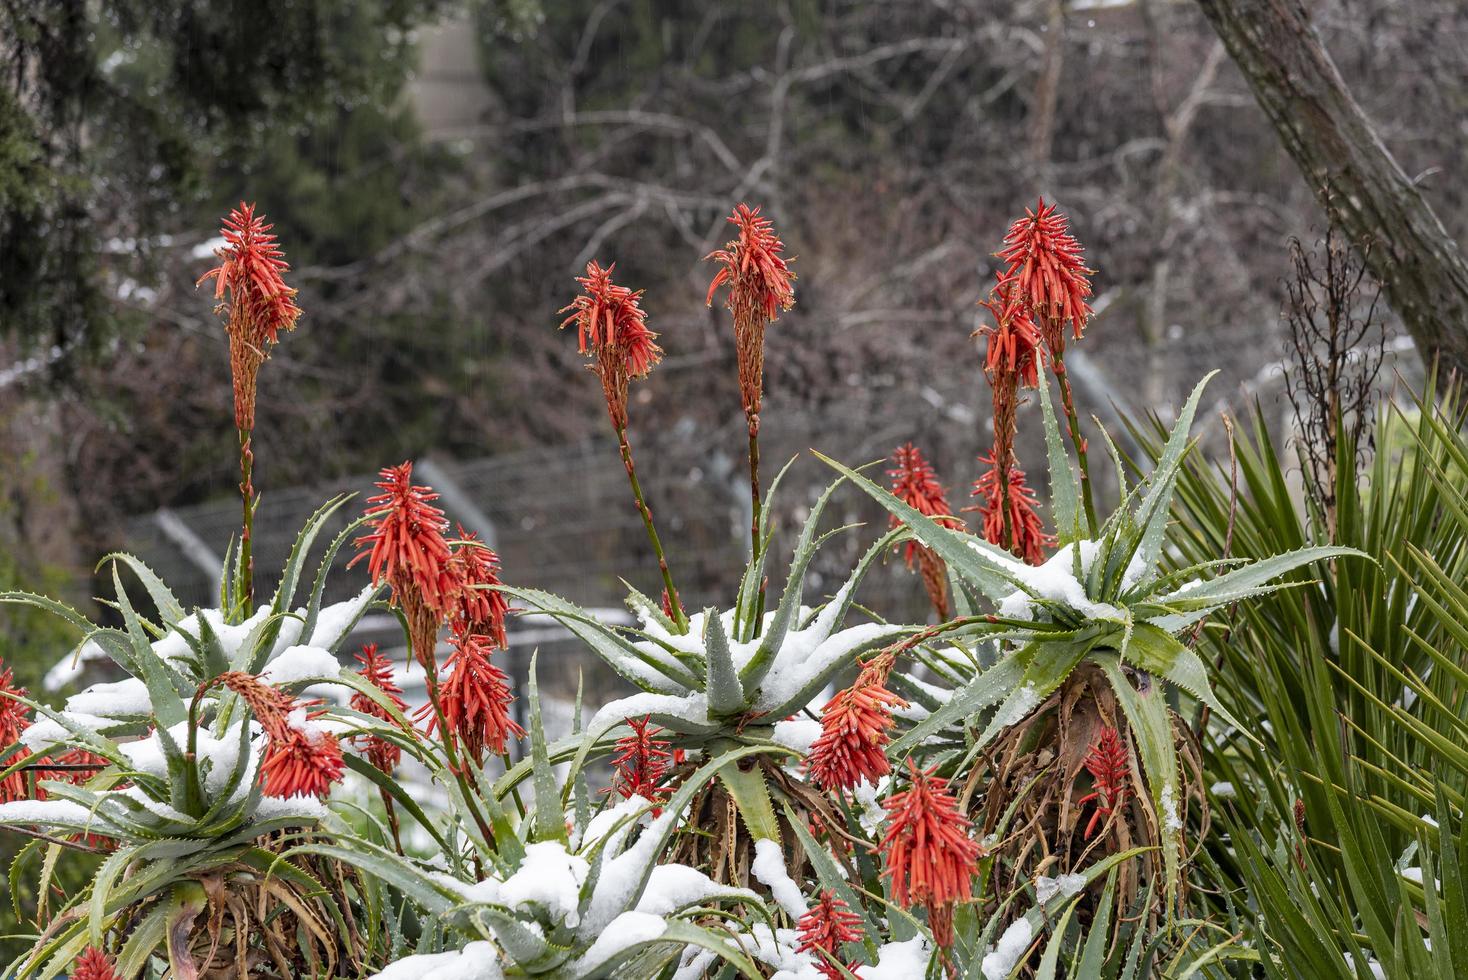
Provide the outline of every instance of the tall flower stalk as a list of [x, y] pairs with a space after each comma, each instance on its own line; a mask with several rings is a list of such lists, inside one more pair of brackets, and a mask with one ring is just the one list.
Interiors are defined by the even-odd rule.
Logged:
[[255, 212], [255, 204], [242, 203], [225, 218], [220, 232], [226, 244], [214, 252], [221, 264], [205, 273], [198, 284], [215, 279], [216, 312], [224, 316], [229, 340], [235, 419], [240, 454], [242, 517], [239, 562], [241, 577], [238, 599], [247, 618], [253, 611], [253, 525], [258, 496], [253, 483], [253, 437], [258, 373], [282, 331], [292, 331], [301, 313], [294, 301], [297, 290], [286, 285], [281, 275], [289, 269], [269, 224]]
[[[765, 328], [776, 319], [780, 311], [794, 307], [793, 283], [796, 278], [782, 254], [784, 247], [770, 220], [760, 216], [760, 209], [740, 203], [727, 220], [738, 228], [738, 236], [706, 257], [720, 266], [710, 285], [706, 302], [711, 307], [715, 292], [723, 285], [729, 286], [726, 303], [734, 322], [737, 365], [742, 404], [747, 426], [752, 511], [751, 552], [756, 563], [760, 559], [762, 510], [758, 441], [762, 396]], [[760, 604], [762, 612], [764, 591], [761, 583]], [[761, 616], [754, 620], [758, 631]]]
[[1037, 387], [1041, 354], [1039, 333], [1026, 307], [1011, 303], [1015, 285], [1012, 278], [1003, 275], [984, 305], [995, 318], [995, 325], [980, 328], [986, 339], [984, 371], [992, 389], [993, 443], [988, 460], [990, 471], [979, 482], [993, 487], [992, 491], [984, 490], [979, 505], [986, 539], [1012, 552], [1021, 552], [1024, 543], [1019, 539], [1025, 523], [1017, 520], [1010, 502], [1024, 503], [1024, 498], [1013, 498], [1011, 483], [1018, 466], [1014, 450], [1020, 389]]
[[[944, 489], [937, 479], [936, 473], [919, 448], [910, 443], [897, 448], [892, 456], [894, 467], [886, 472], [893, 479], [892, 492], [897, 497], [943, 527], [963, 528], [963, 521], [952, 514]], [[931, 549], [911, 539], [902, 548], [906, 565], [911, 570], [915, 559], [938, 620], [947, 620], [949, 613], [946, 564]], [[894, 515], [890, 523], [893, 528], [901, 523]]]
[[687, 630], [687, 623], [660, 539], [638, 477], [627, 433], [628, 422], [627, 405], [630, 380], [645, 377], [661, 359], [662, 351], [656, 343], [656, 334], [646, 327], [646, 314], [639, 305], [642, 293], [614, 283], [610, 277], [615, 265], [604, 267], [592, 260], [586, 267], [586, 274], [575, 279], [584, 291], [559, 312], [570, 314], [561, 322], [561, 328], [574, 324], [578, 331], [578, 351], [591, 357], [591, 367], [601, 380], [609, 417], [618, 438], [619, 449], [640, 516], [659, 565], [672, 619], [682, 632]]
[[999, 278], [1004, 286], [1003, 317], [1028, 317], [1038, 328], [1048, 363], [1057, 381], [1071, 439], [1077, 451], [1083, 503], [1089, 527], [1098, 527], [1087, 457], [1087, 440], [1082, 436], [1064, 358], [1067, 326], [1071, 329], [1073, 339], [1080, 340], [1092, 310], [1086, 299], [1093, 294], [1089, 276], [1095, 271], [1084, 267], [1083, 249], [1068, 230], [1068, 218], [1053, 204], [1047, 205], [1041, 197], [1036, 206], [1011, 225], [998, 256], [1008, 266]]

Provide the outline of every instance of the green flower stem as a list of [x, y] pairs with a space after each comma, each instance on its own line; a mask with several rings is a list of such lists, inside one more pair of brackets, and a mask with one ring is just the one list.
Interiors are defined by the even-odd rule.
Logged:
[[[749, 459], [752, 512], [751, 541], [751, 561], [756, 564], [761, 560], [762, 499], [759, 472], [759, 416], [757, 412], [747, 412]], [[762, 576], [758, 589], [752, 636], [757, 639], [761, 633], [766, 596], [765, 580]]]
[[681, 632], [686, 633], [688, 629], [688, 622], [677, 593], [659, 536], [654, 525], [651, 513], [647, 505], [637, 476], [625, 425], [616, 427], [620, 451], [639, 512], [657, 559], [675, 623]]
[[239, 428], [240, 463], [242, 478], [240, 486], [243, 510], [239, 565], [241, 577], [241, 590], [236, 600], [242, 604], [242, 618], [247, 619], [253, 614], [253, 560], [252, 547], [255, 494], [252, 481], [253, 462], [252, 439], [252, 428]]
[[1088, 462], [1087, 442], [1081, 434], [1079, 421], [1075, 409], [1072, 391], [1063, 359], [1063, 352], [1054, 350], [1051, 357], [1052, 368], [1060, 388], [1062, 403], [1070, 436], [1077, 453], [1079, 467], [1081, 495], [1090, 533], [1097, 534], [1098, 526], [1093, 497], [1093, 491]]

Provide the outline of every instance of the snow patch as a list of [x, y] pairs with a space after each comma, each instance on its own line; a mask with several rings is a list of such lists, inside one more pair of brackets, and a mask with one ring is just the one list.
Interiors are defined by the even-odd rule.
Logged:
[[798, 717], [794, 719], [777, 722], [774, 726], [773, 741], [778, 744], [792, 749], [807, 757], [815, 740], [821, 735], [822, 729], [821, 721]]
[[287, 648], [267, 664], [259, 676], [261, 680], [276, 685], [283, 685], [324, 678], [336, 678], [340, 676], [341, 668], [336, 656], [326, 649], [311, 645], [295, 645]]
[[1006, 980], [1018, 964], [1028, 948], [1033, 938], [1033, 930], [1027, 918], [1022, 917], [1014, 921], [1001, 936], [996, 947], [985, 955], [981, 963], [981, 969], [986, 980]]
[[444, 953], [412, 955], [399, 960], [373, 976], [370, 980], [503, 980], [504, 975], [499, 965], [499, 950], [487, 940], [468, 943], [462, 950]]
[[537, 906], [556, 919], [573, 928], [579, 924], [579, 893], [589, 871], [588, 861], [569, 853], [561, 841], [546, 841], [527, 845], [524, 858], [516, 873], [503, 882], [498, 888], [498, 900], [511, 908], [523, 909], [527, 906]]
[[136, 677], [113, 683], [100, 683], [92, 685], [85, 690], [68, 698], [66, 702], [67, 712], [111, 718], [149, 716], [152, 710], [152, 702], [145, 683]]
[[789, 877], [781, 845], [778, 841], [767, 839], [755, 840], [755, 857], [750, 866], [751, 872], [756, 879], [769, 888], [776, 903], [793, 919], [798, 919], [810, 910], [799, 886]]
[[1045, 904], [1058, 895], [1068, 898], [1079, 894], [1085, 887], [1087, 883], [1086, 876], [1079, 874], [1063, 874], [1053, 879], [1042, 875], [1035, 878], [1036, 897], [1039, 904]]
[[1234, 798], [1238, 795], [1232, 782], [1222, 781], [1213, 784], [1210, 788], [1210, 793], [1217, 798], [1222, 799], [1229, 799]]
[[1183, 827], [1180, 810], [1173, 785], [1169, 783], [1164, 786], [1160, 801], [1160, 805], [1166, 831], [1170, 833], [1179, 833]]
[[567, 967], [570, 976], [590, 975], [600, 966], [618, 954], [635, 945], [655, 940], [667, 930], [667, 924], [661, 917], [643, 912], [631, 911], [618, 915], [598, 937], [584, 955]]
[[[999, 603], [998, 614], [1002, 617], [1020, 620], [1032, 620], [1035, 614], [1034, 599], [1042, 599], [1062, 604], [1094, 619], [1121, 620], [1125, 614], [1112, 604], [1093, 601], [1087, 594], [1084, 585], [1075, 575], [1074, 545], [1065, 545], [1041, 566], [1032, 566], [1016, 561], [1010, 562], [1006, 570], [1024, 587], [1006, 597]], [[1099, 546], [1095, 541], [1079, 541], [1081, 576], [1087, 574]], [[1123, 587], [1127, 587], [1126, 576], [1134, 573], [1130, 564], [1124, 574]], [[1136, 580], [1140, 579], [1141, 571], [1135, 571]], [[987, 551], [983, 551], [986, 557], [994, 558]]]
[[700, 871], [685, 865], [667, 864], [654, 867], [642, 896], [634, 911], [663, 916], [712, 898], [735, 897], [755, 900], [756, 896], [750, 891], [719, 884]]
[[324, 819], [327, 812], [325, 805], [319, 798], [309, 795], [298, 795], [287, 798], [264, 796], [260, 798], [251, 816], [253, 820], [261, 822], [288, 818], [309, 822]]
[[909, 980], [924, 976], [932, 958], [932, 948], [924, 938], [916, 937], [904, 942], [883, 944], [878, 951], [878, 959], [876, 965], [859, 967], [853, 972], [862, 980]]

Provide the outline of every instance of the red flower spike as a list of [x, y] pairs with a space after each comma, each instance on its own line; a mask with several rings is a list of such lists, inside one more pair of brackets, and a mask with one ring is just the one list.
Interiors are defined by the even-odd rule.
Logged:
[[216, 298], [222, 300], [228, 290], [233, 304], [244, 312], [243, 321], [249, 329], [247, 340], [259, 347], [277, 342], [279, 330], [292, 331], [301, 312], [294, 302], [296, 291], [285, 284], [282, 276], [289, 268], [271, 230], [274, 226], [255, 214], [255, 205], [242, 202], [224, 221], [220, 232], [227, 245], [214, 251], [222, 264], [205, 273], [198, 282], [215, 279]]
[[112, 960], [103, 950], [89, 945], [74, 962], [70, 974], [70, 980], [122, 980], [121, 974], [118, 973]]
[[[17, 742], [22, 731], [29, 726], [28, 707], [15, 698], [26, 697], [26, 688], [14, 685], [13, 671], [0, 660], [0, 753]], [[25, 771], [18, 770], [0, 780], [0, 803], [10, 802], [27, 798]], [[16, 753], [0, 761], [0, 771], [32, 756], [28, 749], [21, 747]]]
[[1027, 308], [1014, 303], [1015, 290], [1013, 281], [1002, 274], [988, 301], [980, 303], [994, 316], [997, 325], [980, 327], [980, 332], [986, 337], [985, 368], [996, 388], [1005, 379], [1011, 384], [1031, 388], [1037, 387], [1042, 337]]
[[1088, 840], [1093, 834], [1099, 822], [1124, 805], [1130, 792], [1128, 751], [1114, 728], [1105, 727], [1083, 762], [1093, 779], [1094, 790], [1076, 802], [1078, 807], [1094, 800], [1096, 808], [1085, 830], [1085, 836]]
[[[894, 468], [888, 470], [887, 475], [893, 479], [892, 494], [924, 515], [935, 519], [936, 523], [950, 528], [963, 528], [963, 521], [952, 513], [943, 488], [939, 483], [932, 467], [919, 449], [910, 442], [894, 450], [893, 458]], [[922, 546], [917, 541], [907, 542], [904, 551], [904, 559], [909, 569]], [[901, 522], [893, 515], [889, 525], [896, 528]]]
[[909, 788], [888, 798], [883, 804], [888, 814], [889, 826], [875, 849], [887, 859], [884, 874], [891, 879], [892, 900], [899, 906], [922, 904], [928, 909], [931, 927], [940, 946], [952, 944], [950, 906], [956, 902], [966, 902], [972, 899], [972, 879], [976, 872], [980, 846], [968, 836], [970, 823], [949, 791], [947, 781], [933, 774], [935, 768], [920, 772], [909, 758]]
[[460, 525], [457, 529], [461, 541], [453, 547], [447, 570], [456, 587], [453, 617], [456, 624], [462, 624], [466, 631], [486, 636], [494, 647], [506, 650], [508, 646], [505, 622], [510, 609], [504, 594], [485, 586], [500, 586], [499, 559], [495, 552]]
[[851, 688], [837, 693], [822, 709], [822, 732], [812, 744], [808, 760], [808, 768], [813, 781], [827, 790], [850, 789], [864, 780], [874, 783], [892, 768], [884, 752], [895, 722], [891, 711], [896, 707], [905, 707], [908, 702], [884, 687], [893, 659], [880, 655], [863, 668]]
[[665, 800], [670, 793], [670, 789], [657, 785], [667, 776], [672, 755], [665, 740], [656, 738], [662, 729], [649, 727], [650, 717], [639, 720], [629, 718], [626, 723], [632, 732], [618, 739], [612, 763], [615, 771], [611, 791], [626, 799], [638, 796], [655, 803]]
[[626, 406], [630, 379], [645, 377], [661, 359], [662, 351], [656, 342], [656, 334], [646, 327], [646, 314], [639, 305], [642, 293], [613, 283], [610, 276], [616, 264], [603, 268], [594, 260], [586, 266], [586, 275], [575, 279], [584, 291], [559, 312], [571, 312], [561, 323], [562, 328], [575, 323], [578, 330], [579, 352], [592, 355], [594, 367], [600, 378], [613, 425], [620, 431], [627, 425]]
[[[1032, 490], [1027, 487], [1023, 471], [1016, 465], [1010, 467], [1007, 503], [1011, 527], [1014, 534], [1015, 550], [1028, 564], [1039, 565], [1044, 561], [1043, 550], [1054, 545], [1055, 538], [1045, 532], [1037, 510], [1037, 501]], [[976, 508], [981, 516], [985, 540], [1004, 547], [1004, 516], [1001, 510], [1001, 486], [993, 457], [981, 457], [980, 461], [990, 467], [973, 486], [972, 495], [981, 499]]]
[[781, 256], [784, 245], [773, 229], [773, 223], [760, 215], [760, 209], [740, 202], [727, 220], [738, 227], [738, 237], [705, 258], [719, 262], [720, 268], [711, 282], [706, 302], [711, 307], [716, 290], [727, 283], [730, 287], [728, 306], [737, 315], [741, 309], [758, 310], [766, 321], [773, 321], [781, 309], [789, 310], [794, 304], [793, 282], [796, 278], [789, 268], [788, 261]]
[[1025, 305], [1047, 326], [1053, 324], [1056, 329], [1045, 330], [1045, 339], [1056, 354], [1063, 351], [1064, 339], [1059, 326], [1068, 321], [1072, 324], [1074, 339], [1080, 339], [1091, 309], [1086, 300], [1092, 292], [1089, 276], [1094, 272], [1084, 266], [1082, 248], [1068, 230], [1068, 218], [1053, 204], [1047, 206], [1041, 197], [1035, 209], [1027, 209], [1026, 216], [1011, 224], [998, 257], [1008, 265], [1004, 278], [1012, 280], [1016, 288], [1007, 297], [1007, 308], [1012, 310]]
[[[367, 682], [377, 688], [399, 712], [405, 711], [408, 705], [400, 696], [403, 690], [394, 682], [391, 660], [378, 652], [377, 644], [367, 643], [355, 658], [361, 665], [358, 672]], [[360, 748], [373, 767], [390, 775], [401, 760], [402, 748], [378, 735], [352, 735], [352, 743]], [[381, 720], [392, 722], [387, 710], [362, 692], [354, 692], [349, 703], [353, 709]]]
[[384, 468], [376, 485], [383, 493], [368, 498], [367, 523], [373, 532], [354, 541], [355, 548], [370, 545], [370, 550], [359, 552], [348, 566], [368, 556], [370, 574], [374, 584], [389, 581], [399, 601], [406, 590], [415, 589], [432, 609], [443, 611], [456, 592], [445, 566], [452, 556], [443, 532], [449, 527], [442, 510], [431, 503], [439, 497], [430, 487], [412, 484], [413, 462], [406, 461], [398, 466]]
[[[450, 673], [438, 686], [438, 703], [446, 724], [459, 741], [465, 753], [477, 765], [482, 763], [486, 748], [498, 756], [505, 753], [508, 739], [522, 737], [526, 732], [511, 719], [507, 709], [513, 700], [505, 673], [491, 661], [492, 646], [486, 636], [457, 631], [451, 640], [454, 648], [445, 666]], [[427, 730], [431, 735], [438, 723], [430, 704], [420, 709], [417, 718], [428, 718]]]
[[264, 795], [275, 797], [309, 795], [324, 799], [332, 785], [343, 777], [346, 769], [341, 748], [336, 736], [319, 727], [314, 720], [325, 712], [309, 713], [306, 706], [296, 706], [287, 715], [283, 724], [277, 725], [274, 732], [267, 728], [269, 740], [260, 768]]
[[842, 963], [848, 971], [855, 971], [856, 961], [847, 961], [838, 953], [842, 944], [860, 941], [863, 937], [861, 916], [850, 910], [846, 902], [835, 895], [833, 889], [825, 889], [819, 895], [818, 900], [798, 922], [799, 936], [798, 952], [812, 953], [817, 962], [817, 970], [829, 980], [838, 980], [842, 975], [841, 971], [821, 953], [828, 954], [830, 958]]

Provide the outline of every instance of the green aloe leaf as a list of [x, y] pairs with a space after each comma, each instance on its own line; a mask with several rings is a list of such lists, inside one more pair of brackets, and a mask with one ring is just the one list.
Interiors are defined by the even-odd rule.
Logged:
[[735, 715], [745, 710], [747, 706], [744, 689], [734, 662], [729, 640], [717, 610], [711, 607], [704, 610], [704, 642], [706, 650], [706, 676], [705, 689], [708, 697], [710, 714], [716, 716]]

